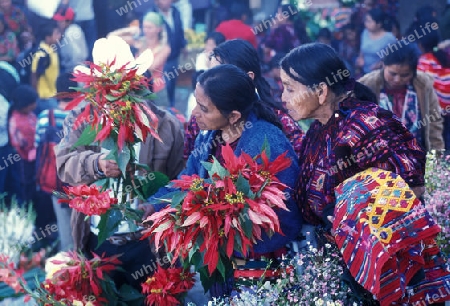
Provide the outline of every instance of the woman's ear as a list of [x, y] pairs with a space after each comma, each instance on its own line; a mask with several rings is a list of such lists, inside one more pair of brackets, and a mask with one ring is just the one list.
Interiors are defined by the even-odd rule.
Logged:
[[255, 77], [255, 75], [253, 71], [249, 71], [248, 73], [247, 71], [247, 74], [253, 81]]
[[235, 125], [242, 117], [241, 113], [239, 111], [235, 110], [234, 110], [229, 114], [228, 118], [230, 125]]
[[320, 83], [317, 89], [317, 93], [319, 102], [320, 105], [324, 105], [327, 101], [330, 91], [331, 92], [328, 86], [324, 83]]

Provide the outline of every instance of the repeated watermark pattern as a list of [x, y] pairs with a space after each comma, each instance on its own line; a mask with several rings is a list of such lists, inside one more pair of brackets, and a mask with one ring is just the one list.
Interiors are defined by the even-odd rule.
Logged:
[[424, 26], [420, 25], [421, 31], [421, 33], [416, 30], [418, 29], [414, 30], [414, 34], [410, 34], [407, 38], [403, 37], [400, 39], [394, 44], [390, 44], [386, 47], [377, 52], [377, 55], [381, 58], [383, 58], [391, 53], [397, 51], [405, 45], [408, 45], [423, 37], [428, 34], [433, 30], [437, 30], [439, 27], [437, 23], [433, 22], [434, 23], [427, 22]]

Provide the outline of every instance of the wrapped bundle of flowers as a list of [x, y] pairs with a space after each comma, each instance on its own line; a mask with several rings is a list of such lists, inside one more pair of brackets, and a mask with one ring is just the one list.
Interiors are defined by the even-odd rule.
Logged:
[[35, 291], [31, 289], [25, 284], [21, 284], [24, 288], [35, 301], [41, 305], [84, 305], [88, 302], [92, 305], [103, 305], [107, 302], [113, 300], [110, 298], [116, 295], [115, 289], [107, 285], [111, 282], [107, 273], [118, 268], [120, 262], [117, 258], [121, 255], [104, 258], [92, 253], [93, 258], [89, 260], [82, 255], [75, 252], [64, 252], [58, 254], [54, 257], [48, 259], [45, 269], [47, 274], [45, 279]]
[[0, 255], [7, 258], [17, 267], [22, 252], [34, 242], [33, 233], [34, 227], [34, 223], [36, 216], [31, 206], [25, 207], [19, 207], [15, 198], [12, 201], [11, 207], [6, 206], [4, 198], [0, 199], [0, 226], [1, 230], [0, 243]]
[[[66, 195], [55, 191], [55, 195], [68, 202], [70, 207], [87, 215], [100, 215], [99, 234], [99, 245], [115, 232], [121, 221], [127, 221], [132, 231], [142, 219], [142, 212], [133, 208], [132, 204], [138, 196], [144, 201], [149, 195], [143, 194], [143, 184], [136, 183], [140, 178], [135, 173], [137, 169], [150, 170], [137, 162], [136, 145], [145, 142], [147, 138], [151, 136], [161, 141], [157, 132], [158, 118], [152, 111], [147, 103], [152, 96], [149, 85], [150, 80], [142, 75], [153, 62], [153, 53], [149, 50], [145, 51], [135, 60], [128, 45], [121, 37], [113, 36], [107, 39], [103, 38], [96, 41], [93, 51], [93, 63], [89, 63], [89, 67], [77, 66], [74, 73], [74, 80], [83, 84], [74, 94], [68, 94], [73, 100], [68, 104], [67, 109], [72, 109], [85, 102], [83, 110], [74, 123], [73, 129], [84, 129], [74, 147], [80, 146], [99, 145], [104, 151], [108, 152], [106, 159], [114, 160], [123, 174], [117, 179], [107, 178], [96, 182], [96, 186], [81, 186], [65, 188]], [[162, 178], [162, 184], [168, 183], [166, 178]]]
[[426, 170], [425, 178], [426, 184], [426, 191], [424, 197], [426, 207], [436, 221], [441, 227], [441, 231], [437, 238], [437, 243], [440, 248], [442, 253], [448, 258], [450, 254], [450, 154], [445, 154], [445, 152], [433, 150], [427, 153]]
[[194, 274], [187, 272], [182, 268], [171, 268], [165, 269], [160, 266], [158, 266], [153, 276], [148, 278], [142, 285], [142, 291], [145, 296], [146, 294], [146, 304], [150, 306], [157, 306], [161, 305], [170, 306], [175, 306], [180, 304], [179, 300], [182, 299], [184, 294], [194, 286]]
[[251, 252], [254, 244], [261, 240], [263, 233], [269, 236], [274, 233], [282, 233], [275, 209], [288, 210], [283, 201], [286, 199], [284, 191], [287, 187], [276, 178], [277, 174], [290, 166], [291, 161], [283, 154], [270, 162], [265, 150], [254, 158], [243, 152], [239, 157], [235, 156], [231, 147], [227, 144], [222, 150], [224, 161], [224, 167], [215, 157], [211, 163], [207, 162], [203, 164], [209, 174], [209, 179], [203, 179], [195, 175], [189, 176], [185, 175], [179, 180], [172, 181], [173, 186], [180, 190], [170, 194], [169, 205], [164, 209], [150, 216], [147, 221], [152, 222], [150, 228], [145, 233], [144, 237], [150, 236], [155, 243], [157, 250], [164, 243], [168, 252], [173, 256], [172, 264], [181, 259], [185, 267], [195, 266], [202, 276], [202, 282], [205, 290], [209, 289], [213, 282], [225, 282], [232, 271], [232, 259], [235, 252], [245, 256]]
[[227, 305], [240, 306], [298, 305], [303, 306], [317, 305], [318, 306], [339, 306], [358, 305], [358, 303], [351, 300], [350, 290], [346, 284], [342, 281], [343, 269], [343, 263], [338, 250], [330, 244], [325, 244], [324, 247], [318, 249], [310, 245], [300, 253], [295, 255], [293, 259], [285, 259], [279, 269], [281, 271], [282, 277], [273, 282], [261, 280], [258, 284], [250, 287], [243, 287], [239, 288], [239, 294], [226, 298], [213, 299], [207, 306], [223, 306]]

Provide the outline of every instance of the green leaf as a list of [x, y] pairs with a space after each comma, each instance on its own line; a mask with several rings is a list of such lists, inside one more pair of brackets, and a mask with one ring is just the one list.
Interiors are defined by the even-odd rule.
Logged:
[[146, 164], [136, 162], [135, 165], [137, 169], [141, 169], [146, 171], [149, 172], [151, 171], [150, 167]]
[[216, 269], [218, 270], [223, 278], [224, 279], [226, 279], [226, 273], [224, 263], [222, 261], [222, 256], [219, 256], [219, 257]]
[[138, 301], [139, 301], [143, 300], [144, 296], [138, 291], [134, 288], [127, 284], [125, 284], [121, 286], [119, 291], [120, 299], [127, 302]]
[[171, 207], [174, 208], [175, 208], [181, 204], [185, 197], [187, 193], [186, 192], [182, 192], [178, 191], [178, 193], [173, 196], [171, 203]]
[[145, 200], [156, 193], [159, 189], [169, 183], [169, 178], [164, 174], [160, 172], [149, 172], [144, 176], [137, 176], [135, 179], [135, 184], [133, 185], [134, 189], [139, 189], [138, 193], [141, 193], [143, 197], [143, 200]]
[[267, 137], [265, 137], [261, 150], [261, 152], [265, 150], [267, 156], [270, 161], [271, 150], [270, 149], [270, 145], [267, 139]]
[[106, 95], [105, 96], [105, 97], [108, 101], [113, 102], [111, 101], [115, 101], [119, 99], [119, 97], [116, 97], [112, 95], [108, 94]]
[[117, 152], [118, 154], [117, 147], [116, 147], [114, 148], [108, 152], [107, 157], [106, 155], [105, 160], [114, 160], [117, 164], [118, 159]]
[[126, 168], [130, 160], [131, 154], [130, 149], [126, 146], [125, 145], [120, 153], [119, 151], [118, 158], [118, 166], [121, 171], [124, 178], [126, 175]]
[[188, 259], [190, 264], [194, 266], [196, 269], [196, 270], [203, 265], [203, 260], [201, 254], [198, 250], [199, 249], [198, 245], [194, 245], [193, 249], [190, 250]]
[[[250, 218], [244, 218], [243, 222], [241, 224], [243, 229], [246, 236], [247, 237], [251, 237], [252, 233], [253, 224]], [[245, 208], [242, 213], [244, 216], [248, 215], [248, 208]], [[238, 236], [237, 234], [236, 236]]]
[[122, 212], [117, 209], [110, 209], [110, 210], [105, 213], [106, 214], [101, 215], [101, 218], [97, 228], [99, 229], [97, 248], [109, 237], [113, 235], [118, 229], [118, 227], [123, 218]]
[[96, 186], [104, 188], [104, 187], [108, 188], [110, 183], [109, 180], [109, 178], [103, 178], [105, 179], [101, 179], [94, 182], [92, 184]]
[[222, 179], [227, 176], [229, 176], [229, 172], [223, 167], [217, 159], [213, 156], [213, 162], [210, 168], [210, 170], [207, 169], [205, 165], [205, 162], [202, 162], [203, 165], [208, 172], [210, 177], [211, 177], [215, 174], [216, 174]]
[[100, 125], [93, 127], [89, 125], [83, 130], [83, 132], [82, 133], [76, 142], [72, 147], [71, 149], [73, 149], [79, 146], [85, 146], [92, 145], [96, 137], [100, 130]]
[[201, 161], [201, 163], [205, 169], [209, 172], [210, 172], [212, 168], [212, 164], [211, 162]]
[[107, 138], [101, 142], [101, 144], [102, 148], [106, 149], [110, 151], [117, 149], [117, 145], [111, 137], [109, 137]]
[[243, 192], [246, 196], [250, 191], [250, 185], [248, 180], [244, 178], [240, 173], [236, 181], [236, 186], [237, 190]]

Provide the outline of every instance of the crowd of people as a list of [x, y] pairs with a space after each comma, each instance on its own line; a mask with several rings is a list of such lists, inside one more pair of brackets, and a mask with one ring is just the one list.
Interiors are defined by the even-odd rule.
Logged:
[[[373, 167], [398, 174], [420, 200], [424, 192], [425, 152], [432, 150], [450, 150], [450, 47], [436, 9], [426, 6], [418, 10], [414, 20], [406, 31], [401, 31], [395, 17], [397, 1], [363, 1], [332, 29], [323, 28], [313, 38], [291, 4], [280, 4], [274, 16], [282, 16], [260, 31], [250, 24], [250, 9], [244, 2], [232, 1], [227, 14], [216, 22], [213, 29], [206, 35], [204, 52], [198, 53], [195, 70], [192, 74], [192, 94], [186, 106], [186, 122], [184, 126], [168, 109], [176, 105], [177, 66], [186, 48], [184, 12], [178, 10], [170, 0], [156, 0], [143, 12], [131, 12], [126, 18], [128, 23], [109, 29], [105, 36], [119, 36], [128, 43], [136, 57], [147, 50], [152, 50], [154, 61], [146, 73], [151, 81], [148, 85], [157, 97], [148, 103], [159, 120], [159, 130], [163, 144], [151, 138], [140, 147], [139, 162], [174, 179], [181, 173], [208, 177], [201, 164], [213, 156], [223, 162], [222, 147], [228, 143], [238, 155], [243, 151], [255, 156], [266, 140], [274, 158], [287, 150], [293, 165], [277, 177], [294, 191], [288, 202], [289, 212], [278, 213], [284, 236], [266, 237], [256, 245], [254, 259], [261, 255], [278, 257], [285, 252], [285, 244], [301, 236], [302, 223], [322, 227], [328, 232], [335, 230], [332, 225], [337, 186], [359, 173]], [[100, 31], [96, 28], [93, 1], [62, 0], [43, 5], [31, 0], [17, 4], [9, 0], [0, 0], [0, 157], [0, 193], [5, 193], [8, 202], [15, 197], [19, 203], [32, 202], [37, 213], [36, 228], [57, 222], [58, 230], [55, 237], [48, 237], [39, 243], [46, 245], [58, 240], [61, 251], [76, 248], [86, 252], [96, 250], [98, 218], [89, 218], [58, 203], [49, 186], [76, 185], [121, 175], [117, 164], [104, 158], [109, 154], [98, 147], [73, 147], [85, 126], [72, 127], [83, 106], [69, 112], [64, 109], [70, 99], [60, 93], [73, 92], [78, 85], [71, 79], [75, 66], [92, 59], [92, 49]], [[139, 288], [139, 280], [133, 279], [129, 273], [155, 259], [152, 248], [139, 234], [122, 229], [100, 246], [100, 251], [109, 255], [123, 253], [124, 272], [113, 279], [119, 283], [127, 282]], [[405, 285], [426, 284], [425, 272], [418, 267], [416, 275], [409, 275]], [[209, 293], [213, 296], [228, 294], [230, 288], [217, 286]], [[161, 208], [142, 204], [147, 216]], [[238, 128], [241, 122], [251, 122], [252, 128], [243, 130]], [[372, 154], [360, 157], [360, 153], [370, 149]], [[159, 196], [169, 191], [163, 188], [158, 192]]]

